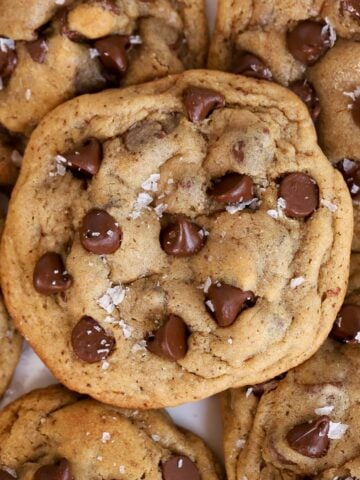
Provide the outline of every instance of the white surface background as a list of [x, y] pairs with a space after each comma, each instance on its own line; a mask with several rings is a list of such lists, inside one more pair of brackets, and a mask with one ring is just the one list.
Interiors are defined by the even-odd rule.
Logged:
[[[216, 396], [211, 398], [198, 402], [183, 405], [179, 407], [168, 409], [175, 422], [201, 436], [218, 455], [221, 459], [223, 457], [222, 450], [222, 426], [219, 408], [219, 400]], [[30, 391], [35, 388], [43, 387], [57, 382], [41, 361], [27, 344], [25, 343], [22, 356], [18, 365], [12, 382], [0, 405], [3, 406], [21, 395]], [[207, 0], [207, 10], [210, 28], [212, 29], [214, 21], [216, 6], [216, 0]]]

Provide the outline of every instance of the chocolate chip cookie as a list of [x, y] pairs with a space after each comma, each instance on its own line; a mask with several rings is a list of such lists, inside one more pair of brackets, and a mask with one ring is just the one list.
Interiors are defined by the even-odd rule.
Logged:
[[198, 480], [202, 479], [219, 480], [221, 476], [211, 453], [200, 439], [190, 432], [176, 428], [165, 412], [157, 411], [140, 412], [116, 409], [85, 398], [81, 398], [59, 386], [54, 386], [46, 389], [36, 390], [12, 403], [0, 413], [0, 477], [5, 480], [22, 479], [47, 480], [63, 480], [96, 478], [174, 480]]
[[359, 139], [360, 117], [360, 75], [358, 67], [360, 56], [360, 4], [358, 0], [325, 0], [298, 1], [276, 0], [254, 2], [235, 0], [220, 0], [217, 21], [217, 26], [210, 51], [209, 62], [210, 67], [231, 71], [256, 78], [275, 81], [289, 87], [305, 102], [316, 124], [320, 145], [329, 159], [343, 174], [354, 201], [355, 231], [353, 245], [354, 251], [360, 251], [360, 143]]
[[360, 367], [360, 299], [359, 254], [352, 257], [352, 273], [350, 277], [349, 293], [344, 304], [337, 315], [330, 337], [316, 354], [308, 361], [285, 374], [267, 382], [227, 392], [223, 394], [223, 412], [225, 427], [224, 443], [227, 472], [229, 480], [278, 478], [287, 479], [298, 479], [309, 478], [326, 480], [339, 479], [355, 479], [360, 477], [360, 459], [358, 450], [359, 412], [359, 400], [357, 374]]
[[253, 80], [222, 72], [191, 71], [148, 84], [79, 97], [54, 110], [34, 132], [25, 155], [23, 169], [11, 201], [2, 250], [2, 280], [7, 303], [18, 327], [57, 378], [70, 388], [118, 406], [155, 408], [200, 399], [227, 388], [268, 380], [309, 358], [326, 338], [345, 295], [352, 230], [351, 199], [341, 174], [331, 166], [317, 145], [314, 127], [305, 106], [295, 95], [274, 83], [260, 84]]
[[[47, 0], [40, 2], [36, 0], [0, 0], [0, 123], [7, 131], [8, 137], [14, 140], [14, 134], [21, 134], [26, 138], [43, 116], [53, 108], [66, 100], [82, 93], [95, 91], [114, 86], [136, 84], [188, 69], [203, 67], [207, 47], [207, 28], [205, 18], [203, 0], [187, 0], [183, 1], [159, 0], [154, 1], [142, 0]], [[8, 168], [15, 168], [13, 162], [21, 158], [21, 148], [14, 146], [6, 157]], [[3, 154], [3, 142], [0, 137], [0, 162]]]
[[[16, 331], [12, 321], [7, 312], [4, 304], [3, 297], [0, 290], [0, 366], [1, 364], [0, 373], [0, 397], [3, 395], [11, 379], [21, 353], [21, 339], [19, 335]], [[4, 221], [4, 213], [2, 210], [6, 210], [7, 198], [4, 194], [0, 193], [0, 238], [2, 234]]]

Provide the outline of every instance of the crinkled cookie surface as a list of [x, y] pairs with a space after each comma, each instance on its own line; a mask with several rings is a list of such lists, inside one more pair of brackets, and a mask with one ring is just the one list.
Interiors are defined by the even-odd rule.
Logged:
[[[12, 166], [23, 152], [22, 142], [14, 138], [14, 134], [28, 135], [46, 113], [61, 103], [79, 94], [101, 90], [109, 87], [135, 84], [162, 77], [170, 73], [178, 73], [185, 69], [203, 67], [207, 45], [207, 30], [203, 1], [137, 0], [126, 1], [118, 0], [48, 0], [40, 2], [36, 0], [0, 0], [0, 125], [6, 129], [7, 139], [0, 138], [0, 183], [9, 182], [8, 176], [3, 178], [2, 165]], [[8, 143], [17, 143], [7, 155], [6, 160], [2, 158]]]
[[116, 409], [88, 399], [81, 398], [59, 386], [54, 386], [46, 389], [36, 390], [12, 403], [0, 414], [0, 474], [3, 479], [42, 479], [55, 480], [59, 478], [66, 480], [74, 478], [79, 480], [94, 477], [108, 479], [191, 480], [209, 479], [216, 480], [220, 478], [219, 472], [211, 453], [200, 439], [188, 431], [177, 429], [166, 414], [160, 411], [137, 412]]
[[199, 399], [230, 387], [256, 383], [270, 379], [309, 358], [326, 338], [344, 298], [347, 280], [352, 227], [351, 198], [339, 172], [333, 169], [317, 145], [314, 127], [305, 107], [294, 94], [274, 84], [261, 84], [246, 78], [218, 72], [192, 71], [138, 87], [77, 98], [53, 111], [35, 131], [26, 152], [22, 172], [12, 198], [2, 248], [2, 281], [7, 304], [17, 326], [52, 372], [68, 387], [109, 403], [130, 408], [168, 406]]
[[357, 376], [360, 365], [360, 299], [359, 254], [353, 254], [351, 264], [351, 271], [348, 295], [336, 318], [330, 337], [313, 357], [300, 366], [269, 382], [229, 391], [223, 394], [224, 444], [228, 480], [252, 479], [301, 479], [309, 477], [319, 480], [345, 479], [354, 479], [360, 477], [360, 459], [358, 443], [359, 429], [359, 396]]
[[360, 3], [356, 0], [303, 0], [297, 1], [280, 0], [260, 1], [220, 0], [216, 29], [210, 51], [209, 62], [210, 67], [275, 81], [289, 87], [300, 96], [307, 105], [316, 123], [320, 145], [328, 158], [342, 172], [349, 187], [354, 203], [355, 229], [353, 248], [356, 252], [360, 250], [360, 213], [359, 209], [360, 191], [360, 146], [359, 139], [360, 117], [360, 72], [358, 67], [360, 56]]

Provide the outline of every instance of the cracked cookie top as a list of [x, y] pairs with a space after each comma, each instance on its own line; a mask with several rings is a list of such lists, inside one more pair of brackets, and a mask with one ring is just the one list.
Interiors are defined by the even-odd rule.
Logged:
[[316, 350], [327, 335], [345, 295], [352, 227], [351, 200], [340, 173], [332, 168], [317, 145], [313, 126], [306, 109], [294, 94], [274, 84], [260, 85], [252, 80], [218, 72], [192, 71], [138, 87], [111, 91], [75, 99], [53, 111], [35, 131], [26, 152], [22, 172], [12, 199], [2, 248], [2, 280], [7, 303], [19, 329], [58, 378], [69, 387], [109, 403], [129, 407], [159, 407], [199, 399], [226, 388], [267, 380], [302, 362]]
[[81, 398], [59, 386], [54, 386], [46, 389], [36, 390], [12, 403], [0, 415], [0, 476], [5, 480], [21, 479], [50, 480], [58, 480], [85, 479], [90, 477], [120, 479], [189, 480], [211, 479], [216, 480], [221, 477], [211, 453], [200, 439], [188, 431], [177, 429], [165, 412], [157, 411], [142, 412], [116, 409], [88, 399]]
[[348, 294], [336, 318], [330, 337], [312, 358], [289, 372], [270, 381], [223, 393], [224, 445], [228, 480], [281, 478], [285, 480], [311, 478], [318, 480], [355, 479], [360, 477], [360, 460], [358, 447], [359, 421], [359, 396], [357, 374], [360, 364], [359, 346], [360, 340], [360, 299], [359, 254], [353, 254], [351, 262], [351, 271]]
[[[28, 136], [45, 114], [61, 103], [79, 94], [103, 90], [107, 88], [136, 84], [163, 77], [170, 73], [178, 73], [186, 69], [203, 67], [207, 46], [207, 29], [203, 1], [139, 0], [124, 1], [120, 0], [46, 0], [40, 2], [36, 0], [0, 0], [0, 126], [4, 127], [7, 134], [5, 139], [0, 138], [0, 183], [15, 182], [9, 176], [16, 167], [16, 161], [23, 152], [22, 143], [13, 135], [18, 134]], [[5, 149], [9, 143], [15, 144], [9, 152]]]
[[355, 251], [360, 251], [360, 142], [359, 138], [360, 118], [360, 75], [358, 67], [360, 55], [360, 3], [356, 0], [306, 0], [296, 1], [274, 0], [262, 2], [220, 0], [216, 28], [209, 56], [209, 67], [226, 70], [253, 77], [277, 82], [292, 89], [306, 104], [316, 124], [320, 145], [328, 158], [342, 173], [349, 187], [354, 204], [355, 232], [352, 246]]

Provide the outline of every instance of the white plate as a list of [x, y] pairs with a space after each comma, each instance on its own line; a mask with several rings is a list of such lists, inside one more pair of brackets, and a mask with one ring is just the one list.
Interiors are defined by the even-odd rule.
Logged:
[[[202, 437], [219, 457], [223, 459], [222, 446], [222, 425], [219, 407], [219, 399], [216, 397], [212, 397], [205, 400], [198, 402], [186, 404], [179, 407], [167, 409], [177, 424], [187, 428]], [[45, 366], [33, 351], [28, 344], [25, 343], [22, 355], [11, 384], [0, 404], [0, 408], [24, 394], [36, 388], [44, 387], [57, 382]], [[214, 21], [216, 6], [216, 0], [207, 0], [207, 10], [210, 28], [212, 29]]]

